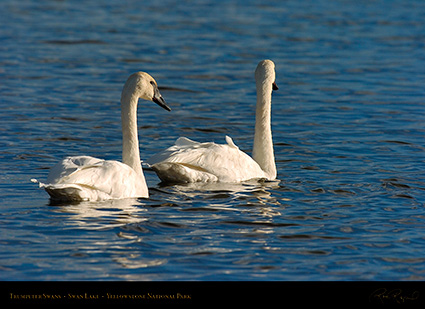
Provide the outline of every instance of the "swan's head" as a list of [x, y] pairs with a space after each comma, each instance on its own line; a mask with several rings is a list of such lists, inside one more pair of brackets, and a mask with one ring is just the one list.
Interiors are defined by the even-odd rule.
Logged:
[[125, 98], [129, 98], [135, 96], [139, 98], [155, 102], [157, 104], [166, 110], [171, 111], [171, 109], [166, 103], [160, 93], [156, 82], [152, 76], [147, 73], [143, 72], [138, 72], [129, 76], [123, 88], [122, 95], [122, 100]]
[[276, 85], [275, 78], [275, 65], [273, 61], [269, 60], [263, 60], [259, 62], [255, 71], [255, 77], [257, 85], [261, 85], [261, 87], [271, 87], [272, 90], [278, 90], [278, 86]]

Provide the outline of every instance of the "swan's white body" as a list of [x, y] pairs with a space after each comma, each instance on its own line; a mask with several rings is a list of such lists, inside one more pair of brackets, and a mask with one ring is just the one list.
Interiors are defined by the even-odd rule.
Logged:
[[235, 145], [230, 137], [226, 136], [227, 144], [203, 143], [196, 142], [184, 137], [178, 138], [174, 145], [150, 158], [148, 162], [161, 180], [167, 183], [216, 182], [239, 182], [257, 178], [272, 180], [276, 178], [277, 174], [274, 156], [271, 128], [271, 104], [272, 90], [276, 89], [274, 63], [269, 60], [264, 60], [259, 63], [255, 72], [257, 95], [257, 99], [255, 133], [253, 151], [253, 159]]
[[144, 176], [137, 173], [134, 169], [127, 165], [118, 161], [104, 160], [88, 156], [75, 156], [66, 158], [54, 166], [51, 170], [46, 181], [46, 184], [40, 183], [40, 187], [43, 187], [53, 199], [62, 200], [87, 200], [91, 201], [96, 200], [115, 199], [133, 197], [148, 197], [148, 191]]
[[154, 80], [149, 74], [142, 72], [131, 74], [124, 86], [121, 97], [121, 109], [123, 144], [123, 162], [104, 160], [88, 156], [67, 157], [52, 168], [45, 183], [39, 183], [40, 187], [44, 188], [53, 199], [78, 201], [85, 200], [99, 200], [144, 197], [148, 197], [149, 193], [141, 165], [137, 129], [137, 106], [139, 98], [153, 101], [165, 109], [170, 110], [161, 96]]

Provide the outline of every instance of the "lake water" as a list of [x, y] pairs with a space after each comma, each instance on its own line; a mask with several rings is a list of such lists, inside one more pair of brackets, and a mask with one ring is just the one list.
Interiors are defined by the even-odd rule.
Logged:
[[[376, 1], [241, 1], [105, 1], [5, 1], [0, 6], [0, 280], [279, 280], [425, 280], [425, 2], [400, 0]], [[254, 69], [261, 59], [272, 59], [276, 65], [276, 81], [280, 89], [273, 94], [272, 126], [279, 180], [271, 182], [196, 186], [162, 186], [154, 172], [144, 165], [151, 198], [59, 205], [50, 203], [48, 195], [29, 179], [46, 179], [50, 167], [67, 155], [88, 155], [121, 161], [120, 93], [124, 82], [131, 73], [142, 70], [154, 76], [173, 112], [167, 112], [148, 102], [139, 103], [139, 132], [142, 160], [171, 145], [180, 135], [200, 141], [224, 142], [225, 135], [230, 135], [242, 151], [252, 152], [255, 95]]]

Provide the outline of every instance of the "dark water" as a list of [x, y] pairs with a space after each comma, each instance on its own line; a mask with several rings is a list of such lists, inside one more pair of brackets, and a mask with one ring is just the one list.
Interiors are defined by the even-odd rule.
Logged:
[[[425, 280], [425, 129], [425, 3], [421, 1], [196, 1], [120, 1], [23, 1], [0, 2], [0, 280]], [[177, 137], [184, 136], [197, 140], [223, 142], [227, 133], [241, 149], [250, 152], [253, 140], [255, 89], [253, 73], [259, 60], [271, 58], [276, 64], [278, 90], [273, 97], [273, 133], [279, 180], [274, 182], [200, 186], [161, 186], [155, 174], [146, 167], [145, 172], [151, 195], [149, 199], [113, 201], [72, 205], [51, 205], [46, 193], [30, 182], [30, 178], [45, 179], [50, 167], [66, 155], [89, 155], [109, 159], [121, 160], [121, 140], [119, 103], [121, 87], [129, 74], [141, 70], [151, 73], [162, 88], [161, 92], [173, 110], [170, 114], [147, 102], [139, 104], [141, 155], [144, 159], [172, 144]]]

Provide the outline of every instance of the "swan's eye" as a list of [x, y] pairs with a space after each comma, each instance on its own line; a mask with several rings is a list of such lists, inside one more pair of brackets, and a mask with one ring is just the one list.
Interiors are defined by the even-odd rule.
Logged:
[[156, 86], [154, 81], [150, 81], [150, 83], [152, 86]]

